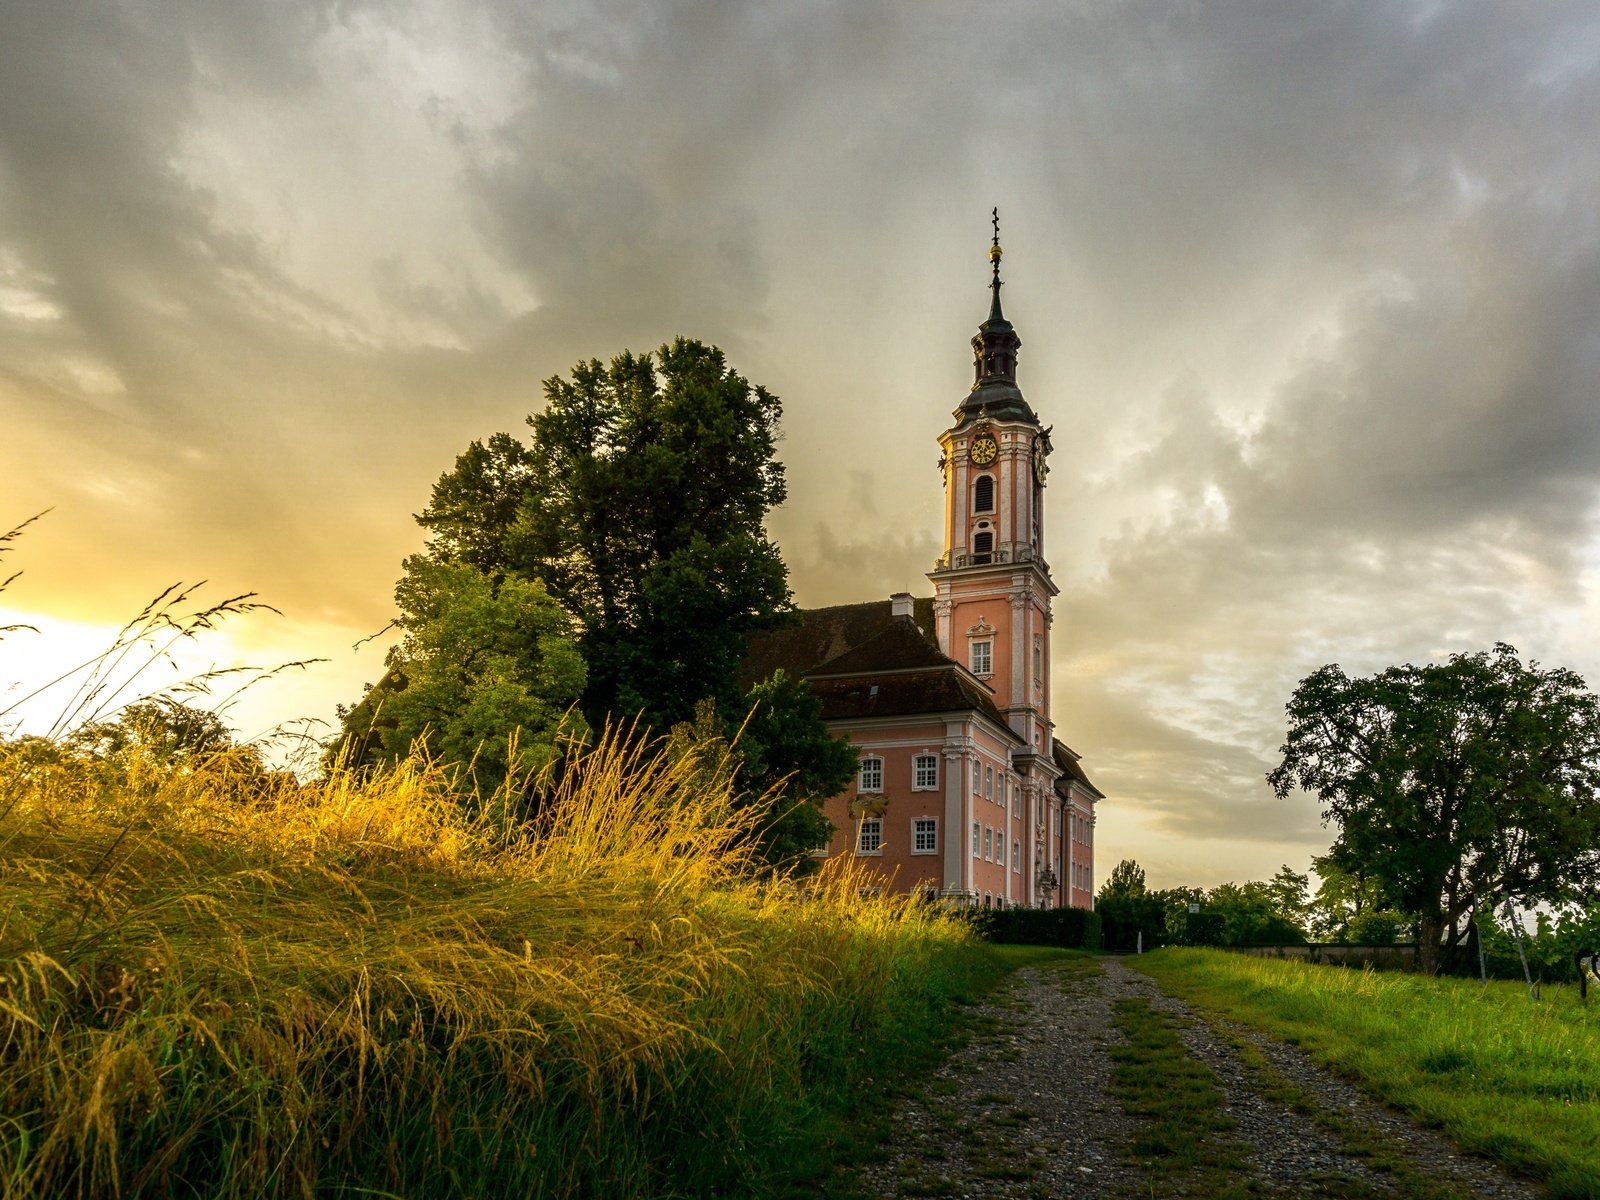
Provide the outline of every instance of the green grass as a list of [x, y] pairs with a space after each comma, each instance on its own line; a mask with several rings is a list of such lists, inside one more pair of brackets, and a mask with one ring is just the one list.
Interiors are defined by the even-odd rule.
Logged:
[[1546, 1184], [1555, 1198], [1600, 1198], [1600, 1003], [1581, 1006], [1574, 988], [1546, 987], [1536, 1003], [1520, 985], [1378, 973], [1197, 950], [1162, 950], [1137, 962], [1167, 991], [1207, 1013], [1243, 1023], [1301, 1047], [1318, 1063], [1352, 1080], [1373, 1096], [1443, 1130], [1464, 1148], [1478, 1152]]
[[956, 1001], [977, 997], [1005, 960], [936, 908], [862, 894], [862, 880], [838, 869], [802, 891], [753, 876], [741, 855], [750, 816], [691, 768], [610, 742], [572, 771], [531, 828], [465, 815], [440, 771], [423, 762], [371, 777], [338, 772], [307, 786], [223, 760], [168, 771], [148, 764], [115, 775], [45, 743], [0, 743], [0, 1196], [12, 1198], [131, 1196], [617, 1196], [783, 1195], [825, 1179], [864, 1106], [882, 1104], [905, 1073], [936, 1055]]
[[1183, 1043], [1177, 1019], [1154, 1009], [1145, 998], [1123, 998], [1113, 1004], [1113, 1023], [1127, 1041], [1114, 1049], [1111, 1094], [1129, 1114], [1146, 1119], [1127, 1152], [1128, 1161], [1147, 1186], [1148, 1194], [1216, 1197], [1220, 1200], [1261, 1194], [1248, 1180], [1239, 1180], [1251, 1172], [1246, 1148], [1228, 1135], [1233, 1122], [1220, 1112], [1223, 1097], [1214, 1072], [1191, 1056]]

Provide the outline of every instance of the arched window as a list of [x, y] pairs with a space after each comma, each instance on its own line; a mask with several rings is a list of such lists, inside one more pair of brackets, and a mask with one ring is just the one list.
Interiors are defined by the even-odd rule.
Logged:
[[992, 475], [979, 475], [976, 479], [974, 491], [974, 512], [994, 512], [994, 491], [995, 481]]

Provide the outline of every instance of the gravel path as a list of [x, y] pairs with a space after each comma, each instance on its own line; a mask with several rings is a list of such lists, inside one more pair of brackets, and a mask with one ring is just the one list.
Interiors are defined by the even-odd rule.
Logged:
[[[1120, 1198], [1159, 1195], [1127, 1150], [1142, 1119], [1128, 1116], [1108, 1093], [1112, 1065], [1108, 1051], [1122, 1039], [1110, 1020], [1115, 999], [1145, 997], [1153, 1007], [1186, 1019], [1194, 1016], [1186, 1006], [1160, 992], [1152, 979], [1109, 957], [1097, 976], [1070, 980], [1054, 969], [1023, 970], [977, 1014], [978, 1031], [920, 1090], [896, 1109], [889, 1159], [865, 1168], [859, 1185], [868, 1195], [895, 1196]], [[1318, 1194], [1396, 1194], [1393, 1178], [1370, 1167], [1314, 1121], [1260, 1094], [1237, 1053], [1196, 1019], [1183, 1030], [1189, 1053], [1215, 1071], [1235, 1128], [1227, 1135], [1249, 1148], [1255, 1186], [1263, 1195], [1302, 1196], [1306, 1180], [1323, 1180]], [[1250, 1039], [1279, 1074], [1312, 1094], [1323, 1107], [1378, 1131], [1416, 1167], [1460, 1196], [1506, 1200], [1539, 1197], [1541, 1190], [1455, 1148], [1449, 1141], [1368, 1100], [1349, 1085], [1312, 1066], [1298, 1050], [1229, 1025], [1229, 1035]]]

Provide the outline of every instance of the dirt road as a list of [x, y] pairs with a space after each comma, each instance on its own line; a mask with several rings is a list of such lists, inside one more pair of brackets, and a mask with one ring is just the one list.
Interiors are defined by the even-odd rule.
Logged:
[[[866, 1167], [853, 1186], [870, 1196], [1147, 1198], [1157, 1196], [1377, 1197], [1538, 1197], [1541, 1191], [1362, 1097], [1355, 1089], [1311, 1066], [1298, 1051], [1231, 1026], [1209, 1027], [1182, 1004], [1162, 994], [1151, 979], [1116, 958], [1070, 968], [1025, 969], [976, 1013], [971, 1039], [893, 1113], [887, 1160]], [[1182, 1068], [1203, 1082], [1206, 1070], [1222, 1098], [1211, 1118], [1228, 1130], [1200, 1153], [1213, 1159], [1187, 1170], [1143, 1146], [1151, 1119], [1130, 1114], [1115, 1096], [1113, 1055], [1127, 1042], [1117, 1015], [1131, 1010], [1169, 1015], [1182, 1047], [1174, 1050]]]

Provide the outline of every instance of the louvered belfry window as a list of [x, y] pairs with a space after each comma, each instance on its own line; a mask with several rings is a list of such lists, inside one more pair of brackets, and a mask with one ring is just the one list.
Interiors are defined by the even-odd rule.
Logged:
[[976, 478], [974, 496], [974, 511], [979, 512], [994, 512], [994, 493], [995, 481], [992, 475], [981, 475]]
[[976, 534], [974, 538], [973, 551], [979, 562], [988, 562], [993, 550], [993, 533], [989, 531], [984, 531]]

